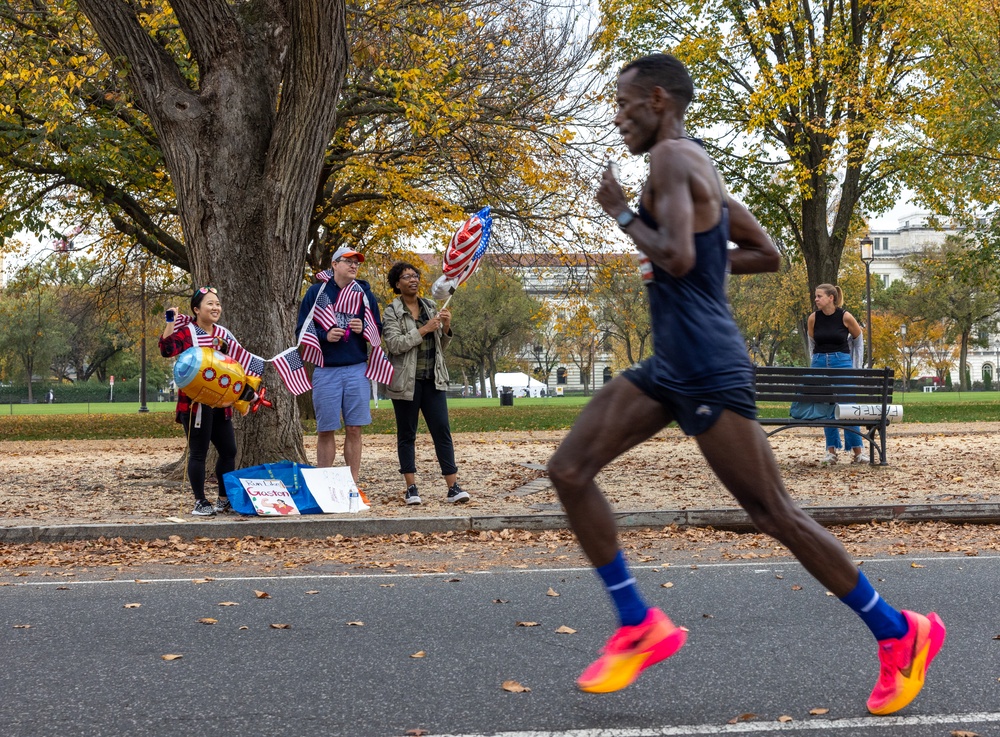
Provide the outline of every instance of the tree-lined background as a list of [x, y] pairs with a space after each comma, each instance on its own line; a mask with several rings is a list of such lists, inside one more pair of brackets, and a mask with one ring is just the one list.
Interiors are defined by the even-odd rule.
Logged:
[[[863, 318], [864, 270], [851, 253], [866, 230], [864, 215], [886, 211], [907, 188], [932, 212], [963, 227], [963, 236], [907, 262], [907, 284], [873, 285], [874, 359], [911, 378], [919, 363], [945, 374], [956, 361], [964, 381], [966, 352], [995, 330], [998, 311], [997, 219], [1000, 82], [998, 8], [989, 0], [752, 3], [736, 0], [663, 3], [603, 0], [598, 14], [576, 0], [345, 3], [335, 0], [0, 0], [0, 234], [9, 263], [27, 264], [8, 278], [0, 299], [0, 368], [3, 380], [98, 381], [131, 372], [142, 335], [154, 346], [165, 305], [185, 306], [192, 286], [216, 285], [224, 297], [224, 322], [250, 350], [267, 358], [291, 345], [297, 304], [313, 273], [327, 266], [336, 247], [347, 244], [367, 254], [363, 275], [388, 299], [383, 276], [394, 259], [441, 248], [461, 221], [488, 203], [494, 210], [496, 267], [482, 268], [452, 305], [465, 328], [453, 351], [455, 379], [481, 385], [498, 370], [574, 364], [588, 377], [596, 352], [610, 353], [617, 371], [647, 355], [651, 347], [643, 289], [631, 258], [607, 254], [622, 247], [592, 201], [601, 162], [624, 153], [611, 125], [615, 69], [638, 54], [667, 50], [686, 61], [699, 88], [688, 131], [703, 137], [735, 195], [747, 202], [783, 251], [781, 273], [731, 279], [732, 306], [758, 363], [804, 362], [803, 322], [816, 283], [842, 284], [850, 311]], [[238, 434], [243, 465], [304, 454], [297, 403], [281, 389], [272, 392], [276, 412], [258, 413]], [[589, 253], [589, 274], [554, 305], [520, 297], [515, 267], [543, 253], [569, 261]], [[19, 256], [28, 233], [44, 245]], [[150, 385], [167, 370], [152, 357]], [[641, 175], [637, 167], [627, 176], [634, 195]]]

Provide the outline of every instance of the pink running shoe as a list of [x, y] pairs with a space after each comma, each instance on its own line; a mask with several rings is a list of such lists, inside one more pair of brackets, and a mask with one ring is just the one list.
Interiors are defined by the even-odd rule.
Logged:
[[904, 609], [903, 614], [909, 625], [909, 631], [901, 638], [892, 638], [879, 641], [879, 658], [881, 666], [879, 678], [867, 702], [867, 707], [872, 714], [885, 715], [895, 713], [911, 703], [923, 687], [927, 669], [943, 645], [946, 635], [946, 629], [940, 617], [933, 612], [925, 616]]
[[656, 608], [650, 608], [644, 621], [638, 625], [621, 627], [608, 641], [602, 651], [602, 655], [587, 668], [577, 680], [578, 687], [584, 691], [594, 693], [606, 693], [619, 690], [631, 684], [643, 670], [674, 655], [685, 644], [688, 630], [682, 627], [676, 627], [662, 611]]

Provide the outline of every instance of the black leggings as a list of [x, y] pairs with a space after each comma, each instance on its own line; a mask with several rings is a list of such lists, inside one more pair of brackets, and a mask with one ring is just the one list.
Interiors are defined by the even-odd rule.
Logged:
[[[227, 496], [223, 479], [224, 474], [234, 470], [237, 450], [232, 419], [226, 419], [226, 409], [194, 404], [190, 412], [181, 415], [181, 421], [186, 434], [189, 438], [189, 454], [187, 470], [195, 500], [205, 500], [206, 460], [210, 443], [215, 446], [218, 456], [215, 471], [219, 486], [219, 497]], [[199, 406], [201, 407], [201, 427], [194, 427], [191, 421], [192, 412], [196, 414]]]
[[415, 444], [418, 416], [422, 413], [433, 440], [437, 457], [443, 477], [457, 473], [451, 436], [445, 392], [436, 388], [434, 380], [416, 380], [414, 389], [413, 401], [392, 399], [397, 425], [397, 451], [401, 474], [416, 473], [415, 460]]

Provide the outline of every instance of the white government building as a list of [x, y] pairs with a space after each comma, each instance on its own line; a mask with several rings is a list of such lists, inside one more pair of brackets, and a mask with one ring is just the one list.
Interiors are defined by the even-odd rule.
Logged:
[[[901, 262], [903, 258], [931, 246], [940, 246], [949, 235], [959, 235], [960, 230], [939, 218], [931, 225], [931, 215], [917, 212], [900, 218], [896, 229], [871, 229], [868, 234], [873, 242], [873, 260], [870, 266], [872, 279], [881, 279], [884, 286], [889, 286], [893, 281], [904, 279], [905, 275]], [[1000, 335], [991, 335], [988, 348], [970, 347], [967, 356], [969, 375], [972, 382], [982, 382], [985, 374], [997, 378], [997, 368], [1000, 363]], [[952, 384], [957, 387], [960, 381], [957, 358], [951, 373]], [[931, 375], [932, 371], [918, 371], [918, 375]]]

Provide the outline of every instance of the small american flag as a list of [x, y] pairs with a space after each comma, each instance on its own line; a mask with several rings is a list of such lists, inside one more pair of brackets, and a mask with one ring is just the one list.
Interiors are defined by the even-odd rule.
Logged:
[[264, 359], [262, 357], [246, 352], [249, 357], [246, 363], [240, 362], [244, 369], [247, 375], [254, 376], [262, 376], [264, 371], [265, 363]]
[[299, 395], [312, 389], [311, 383], [306, 372], [304, 364], [297, 348], [290, 348], [271, 359], [271, 360], [282, 379], [285, 385], [292, 394]]
[[315, 366], [323, 367], [323, 356], [318, 334], [312, 320], [310, 320], [303, 333], [300, 344], [302, 347], [302, 358]]

